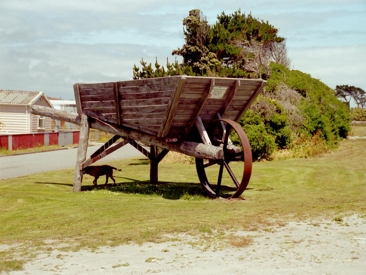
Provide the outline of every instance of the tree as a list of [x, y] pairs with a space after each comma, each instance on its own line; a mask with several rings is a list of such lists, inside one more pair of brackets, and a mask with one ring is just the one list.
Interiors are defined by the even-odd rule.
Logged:
[[220, 65], [221, 65], [217, 58], [215, 53], [209, 51], [208, 47], [210, 38], [209, 36], [210, 28], [207, 19], [199, 9], [189, 11], [189, 16], [183, 19], [183, 33], [185, 37], [185, 43], [182, 47], [172, 51], [172, 55], [179, 55], [183, 57], [183, 66], [187, 66], [192, 68], [192, 72], [197, 75], [206, 75], [212, 71], [219, 70]]
[[336, 89], [336, 95], [337, 97], [343, 99], [350, 107], [350, 103], [352, 99], [353, 99], [359, 108], [364, 108], [366, 105], [366, 94], [364, 90], [360, 88], [354, 86], [342, 85], [337, 85], [335, 91]]
[[[232, 14], [228, 14], [223, 13], [217, 17], [217, 22], [212, 26], [208, 25], [207, 19], [199, 9], [195, 9], [190, 11], [188, 16], [183, 19], [183, 33], [185, 37], [185, 44], [181, 47], [172, 51], [172, 55], [178, 55], [183, 57], [183, 62], [180, 66], [180, 71], [188, 75], [216, 76], [242, 78], [256, 78], [261, 77], [265, 79], [270, 75], [270, 62], [274, 60], [286, 66], [290, 66], [285, 45], [285, 39], [277, 35], [278, 30], [267, 22], [254, 18], [251, 14], [247, 15], [239, 10]], [[135, 65], [133, 69], [134, 79], [142, 78], [155, 77], [162, 74], [161, 70], [165, 68], [155, 66], [155, 70], [159, 70], [159, 73], [155, 73], [152, 65], [145, 64], [143, 60], [140, 62], [142, 66], [141, 70]], [[162, 73], [166, 75], [171, 75], [167, 66], [167, 71]]]
[[282, 42], [275, 43], [271, 43], [271, 54], [274, 62], [282, 65], [289, 69], [291, 62], [292, 61], [288, 58], [287, 53], [286, 43], [284, 39]]
[[209, 50], [215, 53], [220, 61], [229, 65], [236, 70], [228, 71], [226, 76], [233, 77], [237, 77], [239, 71], [246, 72], [246, 77], [259, 77], [266, 78], [270, 73], [269, 66], [272, 59], [271, 50], [275, 44], [284, 42], [284, 38], [277, 36], [278, 30], [267, 22], [254, 18], [251, 14], [247, 15], [239, 10], [229, 15], [223, 13], [218, 16], [216, 24], [211, 28]]

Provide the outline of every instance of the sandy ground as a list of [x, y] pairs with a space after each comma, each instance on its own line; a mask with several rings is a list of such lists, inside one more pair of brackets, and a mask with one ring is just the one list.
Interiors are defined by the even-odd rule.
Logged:
[[291, 222], [285, 226], [274, 228], [267, 228], [258, 232], [240, 232], [230, 233], [240, 236], [247, 236], [253, 238], [252, 244], [244, 247], [225, 247], [218, 245], [205, 248], [205, 242], [197, 238], [181, 235], [168, 242], [158, 244], [148, 243], [141, 246], [137, 245], [123, 245], [116, 247], [103, 247], [94, 252], [83, 250], [76, 252], [65, 252], [55, 249], [48, 253], [41, 254], [35, 259], [25, 265], [25, 270], [9, 273], [13, 275], [30, 274], [161, 274], [302, 274], [366, 274], [366, 217], [354, 216], [343, 218], [342, 222], [329, 221]]

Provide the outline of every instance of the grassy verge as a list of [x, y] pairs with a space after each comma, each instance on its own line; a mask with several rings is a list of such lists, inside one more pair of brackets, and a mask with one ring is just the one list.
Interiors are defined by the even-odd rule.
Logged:
[[0, 181], [0, 272], [22, 268], [22, 262], [37, 254], [41, 250], [46, 251], [58, 247], [67, 250], [77, 250], [84, 247], [93, 248], [105, 245], [118, 245], [122, 243], [141, 243], [149, 241], [157, 242], [166, 240], [168, 235], [178, 233], [200, 235], [208, 243], [218, 239], [225, 243], [233, 243], [229, 236], [224, 236], [223, 232], [241, 230], [257, 230], [273, 226], [281, 226], [290, 220], [318, 219], [322, 218], [337, 219], [350, 214], [357, 214], [366, 218], [366, 156], [365, 152], [366, 140], [342, 141], [339, 149], [318, 157], [254, 163], [252, 178], [247, 190], [243, 194], [244, 200], [211, 200], [204, 196], [196, 175], [195, 166], [189, 163], [160, 163], [159, 168], [160, 185], [154, 186], [149, 183], [149, 165], [147, 159], [137, 159], [112, 163], [108, 163], [121, 168], [123, 172], [115, 172], [117, 186], [106, 189], [101, 187], [93, 188], [91, 176], [84, 177], [83, 193], [72, 193], [73, 170], [65, 170], [38, 174]]
[[364, 125], [353, 125], [352, 128], [351, 135], [356, 136], [366, 136], [366, 124], [362, 124]]

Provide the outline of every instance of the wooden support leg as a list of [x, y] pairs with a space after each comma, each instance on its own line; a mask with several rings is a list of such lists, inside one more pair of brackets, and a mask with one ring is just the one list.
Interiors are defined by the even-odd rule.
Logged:
[[90, 127], [87, 116], [82, 114], [81, 117], [81, 124], [79, 140], [75, 170], [74, 182], [73, 191], [75, 192], [79, 192], [81, 191], [81, 187], [83, 176], [82, 172], [81, 171], [81, 164], [85, 161], [87, 152]]
[[150, 152], [149, 156], [150, 162], [150, 180], [151, 184], [157, 184], [158, 182], [158, 167], [159, 161], [157, 160], [158, 150], [157, 146], [150, 145]]

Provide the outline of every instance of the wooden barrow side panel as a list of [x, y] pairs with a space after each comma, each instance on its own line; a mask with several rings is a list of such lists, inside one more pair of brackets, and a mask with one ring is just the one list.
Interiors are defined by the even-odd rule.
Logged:
[[125, 81], [109, 83], [79, 84], [74, 84], [75, 97], [79, 114], [83, 113], [96, 118], [107, 123], [114, 124], [140, 131], [144, 133], [154, 135], [159, 138], [185, 139], [195, 124], [197, 117], [200, 117], [205, 126], [217, 117], [218, 112], [222, 117], [238, 121], [262, 90], [266, 82], [260, 79], [243, 79], [207, 77], [174, 76], [170, 77]]
[[169, 138], [184, 138], [187, 136], [189, 129], [193, 126], [201, 108], [207, 98], [212, 80], [206, 77], [186, 77], [185, 82], [180, 95], [178, 103], [176, 107], [175, 114], [171, 126], [167, 135], [165, 135]]
[[162, 124], [172, 95], [175, 91], [176, 83], [178, 78], [173, 77], [171, 78], [158, 78], [130, 81], [118, 82], [119, 92], [121, 123], [123, 126], [138, 130], [142, 132], [157, 135]]
[[223, 118], [231, 119], [238, 122], [262, 90], [266, 82], [261, 79], [241, 79], [237, 91], [232, 99], [230, 104], [223, 114]]
[[78, 84], [79, 97], [80, 101], [81, 109], [84, 114], [91, 115], [103, 121], [106, 121], [112, 123], [117, 123], [116, 110], [116, 105], [114, 87], [114, 83], [97, 83], [95, 84]]
[[222, 114], [222, 113], [230, 103], [233, 95], [236, 91], [237, 80], [235, 79], [225, 78], [221, 79], [215, 79], [213, 90], [209, 97], [206, 101], [200, 113], [200, 116], [205, 126], [213, 120], [218, 118], [216, 113]]

